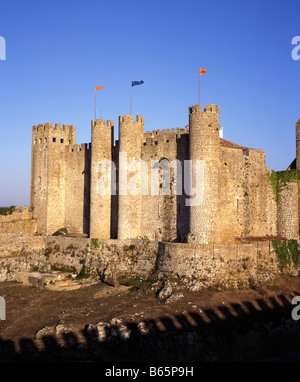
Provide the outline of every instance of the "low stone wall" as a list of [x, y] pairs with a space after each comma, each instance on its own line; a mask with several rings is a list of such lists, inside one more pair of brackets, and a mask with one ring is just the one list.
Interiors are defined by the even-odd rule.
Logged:
[[39, 236], [17, 233], [19, 234], [4, 234], [0, 233], [0, 258], [14, 257], [18, 257], [23, 255], [27, 252], [29, 254], [33, 252], [42, 253], [46, 246], [47, 240], [46, 236]]
[[253, 285], [257, 283], [272, 279], [278, 272], [275, 253], [270, 242], [261, 242], [246, 244], [199, 245], [158, 242], [143, 240], [99, 240], [83, 238], [19, 235], [0, 235], [0, 262], [0, 281], [7, 279], [12, 279], [15, 271], [27, 271], [31, 269], [49, 270], [49, 267], [53, 266], [78, 273], [84, 265], [91, 274], [98, 275], [108, 278], [125, 275], [137, 275], [143, 279], [168, 280], [176, 284], [185, 286], [190, 290], [196, 290], [213, 285], [232, 288]]
[[188, 286], [191, 290], [212, 285], [218, 285], [222, 287], [237, 287], [246, 286], [270, 279], [278, 272], [276, 264], [276, 257], [271, 244], [267, 242], [261, 242], [248, 244], [210, 245], [193, 245], [173, 243], [156, 242], [143, 240], [100, 240], [94, 243], [87, 239], [80, 238], [47, 237], [47, 244], [48, 261], [52, 264], [59, 264], [76, 269], [77, 272], [81, 270], [84, 261], [87, 269], [94, 273], [104, 274], [108, 277], [112, 277], [114, 272], [119, 276], [123, 274], [130, 275], [134, 274], [144, 278], [150, 278], [162, 280], [171, 280]]
[[33, 215], [32, 211], [29, 211], [29, 206], [23, 206], [20, 208], [15, 206], [15, 211], [8, 215], [0, 215], [0, 234], [10, 234], [14, 233], [33, 234], [36, 232], [37, 220], [33, 219]]

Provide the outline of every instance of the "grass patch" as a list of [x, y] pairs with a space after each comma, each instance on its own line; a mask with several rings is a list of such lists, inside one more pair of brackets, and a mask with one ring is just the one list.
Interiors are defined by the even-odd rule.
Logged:
[[120, 284], [122, 285], [129, 286], [129, 291], [134, 292], [141, 291], [145, 292], [144, 291], [148, 290], [155, 281], [156, 280], [150, 279], [140, 279], [142, 278], [136, 275], [120, 275], [118, 279]]

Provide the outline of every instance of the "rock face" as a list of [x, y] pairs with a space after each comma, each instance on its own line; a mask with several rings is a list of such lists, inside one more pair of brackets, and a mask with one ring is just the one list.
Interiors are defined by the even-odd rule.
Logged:
[[29, 272], [36, 271], [53, 274], [53, 269], [63, 269], [75, 274], [84, 275], [89, 274], [103, 281], [112, 280], [115, 284], [122, 275], [136, 276], [144, 280], [162, 281], [165, 287], [159, 292], [159, 298], [165, 300], [178, 291], [179, 285], [193, 292], [214, 285], [227, 288], [247, 287], [256, 283], [271, 280], [278, 271], [276, 255], [270, 242], [258, 242], [247, 244], [236, 244], [204, 245], [172, 243], [164, 243], [142, 239], [138, 240], [107, 240], [51, 236], [47, 237], [10, 235], [0, 235], [0, 281], [17, 279], [21, 272]]
[[166, 281], [165, 285], [163, 287], [158, 293], [158, 298], [162, 300], [166, 300], [167, 299], [172, 295], [173, 291], [173, 289], [171, 283], [168, 281]]

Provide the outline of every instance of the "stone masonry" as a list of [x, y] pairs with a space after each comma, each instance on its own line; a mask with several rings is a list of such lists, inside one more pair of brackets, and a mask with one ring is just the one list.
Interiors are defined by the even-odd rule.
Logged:
[[[207, 104], [203, 111], [200, 104], [189, 107], [189, 129], [178, 128], [144, 131], [144, 117], [128, 115], [119, 117], [119, 140], [113, 141], [114, 121], [92, 120], [91, 144], [75, 144], [75, 126], [46, 123], [33, 127], [32, 145], [31, 206], [34, 233], [51, 236], [57, 229], [66, 228], [69, 234], [85, 235], [91, 238], [110, 239], [134, 239], [145, 237], [152, 241], [157, 241], [201, 244], [233, 244], [236, 237], [282, 235], [288, 239], [299, 239], [298, 202], [299, 187], [293, 183], [284, 189], [282, 201], [277, 202], [268, 177], [271, 171], [265, 166], [265, 151], [241, 146], [221, 138], [222, 128], [219, 123], [219, 106]], [[188, 192], [198, 185], [203, 192], [198, 195], [200, 203], [192, 205], [193, 196]], [[296, 124], [297, 138], [297, 168], [299, 168], [300, 146], [300, 122]], [[100, 181], [104, 179], [109, 192], [105, 194], [101, 193]], [[169, 192], [165, 192], [164, 186], [166, 179], [170, 182]], [[191, 179], [190, 188], [185, 183], [188, 173]], [[186, 163], [191, 164], [191, 173]]]

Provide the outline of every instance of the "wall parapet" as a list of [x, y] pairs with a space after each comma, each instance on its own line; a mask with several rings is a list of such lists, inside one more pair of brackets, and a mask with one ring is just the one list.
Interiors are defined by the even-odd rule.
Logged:
[[75, 130], [75, 125], [62, 124], [58, 123], [52, 124], [54, 123], [47, 123], [43, 124], [33, 125], [32, 130], [33, 128], [33, 134], [40, 132], [44, 132], [55, 131], [73, 133]]
[[81, 143], [83, 144], [67, 145], [66, 147], [66, 151], [70, 153], [76, 152], [80, 152], [85, 153], [90, 151], [91, 145], [90, 143]]
[[0, 215], [0, 234], [20, 233], [33, 234], [36, 232], [36, 228], [37, 222], [33, 217], [33, 211], [30, 211], [28, 206], [22, 206], [20, 207], [15, 207], [15, 211], [8, 215]]
[[0, 215], [0, 223], [10, 222], [18, 220], [28, 220], [33, 219], [33, 212], [31, 211], [30, 210], [29, 206], [22, 206], [20, 207], [15, 207], [15, 209], [11, 214], [5, 215]]
[[187, 128], [183, 128], [177, 127], [178, 128], [167, 129], [155, 130], [144, 132], [144, 137], [147, 138], [154, 138], [159, 135], [170, 134], [189, 134], [189, 130]]

